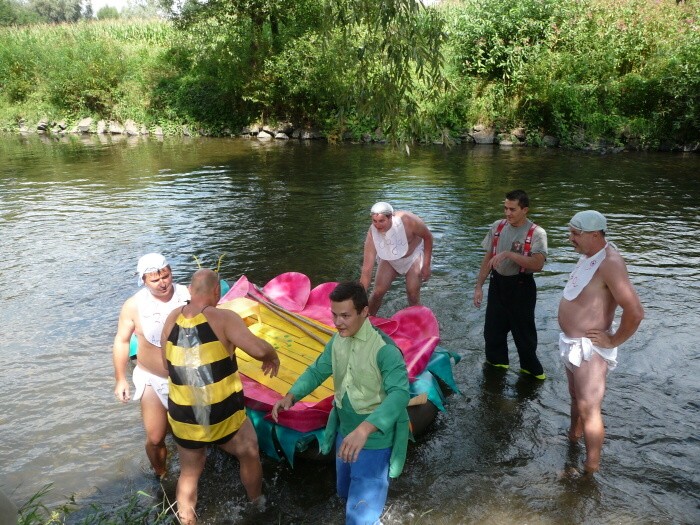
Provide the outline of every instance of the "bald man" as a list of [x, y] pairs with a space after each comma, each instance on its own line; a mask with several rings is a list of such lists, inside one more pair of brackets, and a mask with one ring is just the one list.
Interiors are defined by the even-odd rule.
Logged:
[[255, 430], [245, 411], [242, 384], [239, 376], [235, 352], [236, 346], [262, 363], [262, 371], [272, 377], [277, 374], [280, 362], [276, 352], [270, 344], [251, 333], [241, 318], [235, 312], [216, 308], [221, 293], [218, 273], [204, 268], [195, 273], [189, 287], [191, 301], [186, 305], [173, 311], [166, 320], [162, 335], [163, 361], [169, 375], [168, 418], [177, 446], [181, 467], [176, 492], [178, 518], [183, 525], [196, 524], [197, 485], [205, 464], [207, 445], [217, 445], [225, 451], [237, 457], [240, 463], [240, 477], [250, 501], [262, 503], [262, 469]]

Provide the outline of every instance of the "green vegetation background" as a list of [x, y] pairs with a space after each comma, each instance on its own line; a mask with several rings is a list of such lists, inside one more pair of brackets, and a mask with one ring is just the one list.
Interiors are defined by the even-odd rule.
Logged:
[[414, 10], [415, 1], [391, 0], [362, 19], [357, 15], [363, 2], [308, 0], [286, 3], [276, 0], [213, 0], [205, 4], [185, 3], [171, 19], [113, 19], [0, 27], [0, 129], [17, 132], [20, 121], [32, 125], [42, 118], [74, 124], [81, 118], [132, 120], [151, 129], [161, 126], [166, 133], [180, 133], [183, 125], [207, 135], [238, 133], [247, 124], [289, 122], [322, 130], [330, 140], [382, 131], [391, 138], [409, 141], [452, 141], [479, 124], [497, 129], [507, 140], [513, 128], [525, 128], [528, 143], [538, 145], [545, 134], [556, 136], [564, 146], [581, 147], [597, 143], [647, 148], [696, 143], [700, 138], [700, 2], [668, 0], [447, 0], [426, 9]]

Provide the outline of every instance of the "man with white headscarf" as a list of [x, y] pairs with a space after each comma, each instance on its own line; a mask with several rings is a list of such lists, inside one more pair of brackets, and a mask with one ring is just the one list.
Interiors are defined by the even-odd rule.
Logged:
[[[572, 421], [567, 436], [572, 443], [584, 438], [586, 450], [584, 473], [589, 475], [598, 470], [604, 436], [604, 426], [601, 410], [606, 384], [606, 374], [617, 366], [617, 347], [631, 337], [636, 331], [644, 316], [642, 304], [629, 278], [625, 262], [615, 247], [606, 240], [605, 233], [607, 226], [606, 218], [597, 211], [587, 210], [576, 213], [569, 223], [569, 240], [581, 256], [567, 283], [559, 306], [558, 319], [562, 331], [559, 342], [560, 356], [565, 366], [571, 399], [570, 416]], [[622, 309], [619, 327], [613, 332], [612, 327], [616, 309], [619, 305]]]
[[409, 306], [420, 304], [420, 286], [431, 277], [431, 260], [433, 245], [433, 235], [420, 217], [408, 211], [395, 211], [388, 202], [378, 202], [371, 209], [372, 224], [368, 231], [364, 246], [364, 255], [360, 282], [368, 291], [371, 281], [376, 260], [377, 266], [373, 290], [369, 300], [369, 315], [376, 315], [382, 303], [383, 298], [395, 278], [400, 275], [404, 275], [406, 280], [406, 289]]
[[140, 400], [143, 421], [146, 434], [146, 453], [156, 476], [161, 477], [166, 473], [166, 461], [167, 453], [165, 438], [168, 428], [167, 414], [168, 400], [168, 373], [163, 364], [160, 345], [162, 332], [165, 321], [172, 310], [185, 304], [191, 298], [187, 287], [173, 283], [171, 268], [164, 256], [158, 253], [149, 253], [140, 258], [137, 265], [137, 284], [145, 286], [125, 302], [121, 310], [113, 346], [113, 360], [115, 375], [115, 395], [118, 400], [125, 403], [131, 399], [130, 389], [127, 374], [132, 333], [136, 335], [138, 344], [133, 380], [135, 389], [133, 400]]

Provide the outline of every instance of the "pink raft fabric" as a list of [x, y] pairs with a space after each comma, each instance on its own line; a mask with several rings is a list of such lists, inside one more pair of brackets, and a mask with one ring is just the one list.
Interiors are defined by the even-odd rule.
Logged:
[[[318, 285], [312, 291], [310, 280], [306, 275], [296, 272], [290, 272], [280, 275], [268, 282], [262, 289], [267, 298], [260, 295], [255, 286], [243, 275], [219, 302], [224, 302], [249, 295], [272, 301], [288, 310], [319, 321], [333, 327], [329, 294], [338, 283], [329, 282]], [[439, 328], [437, 320], [429, 308], [422, 306], [412, 306], [399, 311], [390, 318], [370, 317], [372, 324], [383, 331], [393, 339], [402, 352], [407, 365], [409, 379], [414, 380], [425, 368], [434, 350], [439, 342]], [[317, 403], [298, 402], [291, 410], [280, 413], [279, 424], [301, 432], [306, 432], [325, 427], [332, 403], [332, 395], [326, 399]], [[255, 410], [268, 412], [281, 395], [241, 374], [247, 406]]]

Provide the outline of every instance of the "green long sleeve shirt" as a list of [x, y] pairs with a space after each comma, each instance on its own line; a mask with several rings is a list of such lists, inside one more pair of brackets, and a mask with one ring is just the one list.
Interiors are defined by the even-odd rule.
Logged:
[[[406, 408], [410, 397], [407, 370], [402, 354], [388, 337], [377, 331], [381, 336], [382, 345], [376, 353], [376, 366], [380, 372], [383, 390], [386, 395], [379, 405], [369, 414], [361, 414], [356, 412], [347, 393], [342, 398], [341, 407], [336, 405], [330, 417], [326, 432], [333, 432], [338, 422], [341, 434], [346, 436], [365, 420], [375, 426], [377, 430], [369, 435], [364, 449], [379, 449], [393, 447], [392, 454], [393, 474], [398, 475], [404, 464], [408, 437], [408, 419]], [[333, 374], [333, 350], [335, 335], [318, 358], [297, 380], [289, 391], [296, 400], [302, 399]], [[355, 345], [356, 351], [362, 352], [371, 334], [368, 330], [377, 330], [366, 320], [359, 332], [344, 342], [345, 346], [349, 343]], [[325, 443], [331, 443], [330, 436], [326, 436]], [[332, 421], [337, 413], [338, 421]], [[354, 374], [362, 373], [355, 369]], [[335, 384], [336, 392], [340, 386]], [[374, 353], [367, 350], [368, 355]]]

